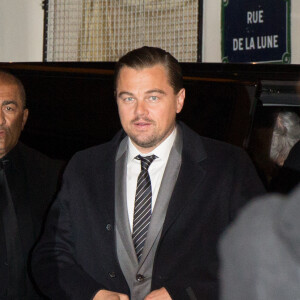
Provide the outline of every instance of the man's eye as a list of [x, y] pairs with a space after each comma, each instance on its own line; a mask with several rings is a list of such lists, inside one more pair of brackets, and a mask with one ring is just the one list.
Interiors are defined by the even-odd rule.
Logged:
[[150, 99], [152, 101], [157, 101], [158, 99], [158, 97], [156, 96], [150, 96], [149, 100]]
[[128, 97], [123, 100], [126, 102], [131, 102], [135, 99], [132, 97]]
[[5, 106], [4, 110], [9, 112], [13, 112], [15, 110], [14, 107], [10, 106]]

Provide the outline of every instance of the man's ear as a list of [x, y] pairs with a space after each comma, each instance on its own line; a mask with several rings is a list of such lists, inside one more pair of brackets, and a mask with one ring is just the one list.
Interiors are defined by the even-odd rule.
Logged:
[[176, 106], [177, 104], [176, 113], [179, 113], [182, 109], [184, 104], [185, 96], [185, 90], [183, 87], [178, 93], [176, 96], [176, 102], [177, 100]]
[[24, 108], [23, 115], [22, 126], [22, 130], [23, 130], [28, 118], [29, 112], [30, 111], [26, 108], [25, 110]]

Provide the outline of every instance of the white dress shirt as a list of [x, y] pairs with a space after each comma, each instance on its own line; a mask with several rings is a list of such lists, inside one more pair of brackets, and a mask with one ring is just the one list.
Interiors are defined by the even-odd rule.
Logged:
[[151, 181], [152, 193], [152, 212], [154, 207], [157, 197], [162, 179], [169, 156], [172, 147], [175, 140], [177, 131], [175, 127], [171, 134], [167, 137], [168, 138], [164, 141], [150, 153], [144, 154], [140, 153], [136, 147], [135, 147], [130, 138], [128, 140], [128, 149], [127, 172], [127, 203], [128, 213], [131, 231], [132, 231], [135, 199], [135, 196], [138, 176], [141, 171], [141, 161], [134, 158], [139, 155], [144, 156], [156, 155], [157, 157], [151, 164], [148, 170]]

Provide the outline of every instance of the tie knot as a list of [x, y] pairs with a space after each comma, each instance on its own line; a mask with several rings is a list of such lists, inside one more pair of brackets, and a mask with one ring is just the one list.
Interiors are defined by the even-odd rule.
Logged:
[[8, 165], [9, 161], [8, 159], [0, 159], [0, 170], [5, 169], [6, 166]]
[[139, 155], [134, 158], [140, 160], [141, 160], [141, 169], [147, 171], [148, 171], [149, 166], [150, 166], [153, 161], [153, 160], [157, 158], [157, 156], [153, 155], [144, 157], [140, 155]]

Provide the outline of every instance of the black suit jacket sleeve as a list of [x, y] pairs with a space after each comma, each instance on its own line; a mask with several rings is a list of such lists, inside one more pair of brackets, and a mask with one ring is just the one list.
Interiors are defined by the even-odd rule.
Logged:
[[41, 291], [45, 293], [50, 299], [72, 299], [77, 300], [88, 299], [92, 299], [96, 292], [104, 287], [100, 284], [84, 271], [81, 267], [75, 260], [74, 234], [72, 231], [72, 225], [69, 209], [70, 194], [69, 191], [69, 177], [67, 169], [64, 179], [63, 187], [51, 209], [46, 223], [45, 230], [42, 239], [34, 251], [32, 264], [34, 277]]
[[51, 299], [90, 300], [101, 289], [112, 290], [120, 293], [129, 294], [129, 289], [118, 263], [115, 247], [114, 222], [114, 176], [115, 154], [117, 150], [122, 132], [119, 133], [111, 142], [79, 152], [69, 162], [63, 177], [61, 188], [47, 218], [44, 232], [33, 253], [32, 266], [34, 278], [41, 291]]
[[[240, 151], [240, 155], [236, 155], [236, 166], [240, 166], [237, 168], [232, 167], [232, 173], [228, 175], [228, 180], [233, 182], [230, 186], [230, 196], [228, 202], [224, 197], [224, 202], [222, 206], [223, 214], [221, 218], [224, 222], [223, 227], [216, 236], [211, 232], [207, 232], [211, 239], [208, 236], [208, 240], [216, 241], [212, 244], [217, 244], [218, 238], [217, 238], [222, 232], [235, 218], [242, 207], [257, 195], [264, 194], [265, 192], [264, 188], [257, 175], [253, 165], [247, 155]], [[199, 271], [199, 276], [195, 275], [193, 273], [193, 266], [186, 265], [186, 270], [177, 269], [178, 274], [174, 280], [167, 281], [163, 284], [171, 296], [173, 300], [212, 300], [219, 299], [219, 285], [218, 278], [219, 259], [215, 252], [214, 248], [212, 247], [210, 252], [205, 255], [207, 259], [207, 274], [202, 276]], [[226, 185], [230, 182], [223, 181]], [[213, 226], [214, 222], [211, 222], [211, 226]], [[192, 256], [189, 261], [193, 261]], [[189, 273], [194, 275], [189, 277]], [[177, 264], [175, 260], [173, 264]], [[226, 189], [224, 186], [224, 192]], [[188, 245], [183, 247], [189, 247]]]
[[[216, 146], [211, 147], [207, 143], [206, 148], [210, 154], [200, 165], [205, 171], [204, 180], [199, 185], [198, 196], [184, 206], [172, 226], [163, 229], [162, 237], [157, 252], [153, 276], [153, 290], [165, 286], [173, 300], [193, 300], [197, 299], [206, 300], [218, 299], [219, 288], [218, 277], [219, 260], [216, 250], [218, 239], [224, 230], [236, 216], [242, 207], [255, 196], [265, 193], [264, 188], [251, 161], [246, 153], [234, 147], [223, 147], [219, 143], [219, 147], [222, 151], [218, 153], [218, 159], [214, 158]], [[182, 170], [185, 175], [191, 167], [183, 154]], [[172, 203], [169, 204], [169, 214], [172, 209]], [[201, 198], [207, 200], [201, 205]], [[189, 201], [188, 193], [185, 201]], [[170, 246], [171, 241], [173, 246], [171, 251]], [[181, 231], [182, 227], [187, 231]], [[168, 214], [165, 219], [168, 221]], [[219, 157], [223, 154], [223, 158]]]

